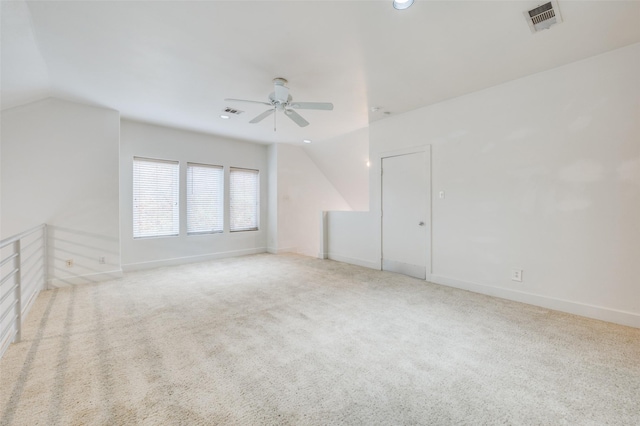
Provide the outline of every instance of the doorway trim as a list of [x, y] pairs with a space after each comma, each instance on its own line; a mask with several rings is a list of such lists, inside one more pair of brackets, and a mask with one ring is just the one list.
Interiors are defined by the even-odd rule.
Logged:
[[426, 214], [425, 221], [428, 227], [427, 231], [426, 242], [425, 267], [425, 276], [427, 281], [430, 281], [432, 273], [432, 194], [431, 150], [431, 145], [422, 145], [418, 146], [394, 150], [380, 152], [376, 157], [376, 162], [379, 169], [379, 181], [378, 206], [378, 214], [380, 238], [380, 270], [383, 270], [383, 223], [382, 218], [383, 196], [383, 185], [382, 160], [386, 158], [418, 153], [424, 153], [425, 160], [426, 176], [427, 181], [425, 186], [427, 193], [425, 194], [426, 208]]

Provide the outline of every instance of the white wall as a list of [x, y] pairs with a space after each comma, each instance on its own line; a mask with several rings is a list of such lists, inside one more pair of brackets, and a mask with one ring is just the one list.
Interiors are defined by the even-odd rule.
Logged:
[[380, 232], [376, 232], [376, 226], [380, 226], [377, 217], [371, 212], [328, 211], [327, 215], [325, 232], [327, 241], [325, 258], [375, 269], [381, 269], [380, 249], [381, 245]]
[[[618, 50], [374, 123], [370, 127], [371, 158], [379, 157], [382, 152], [426, 144], [432, 144], [432, 230], [432, 281], [602, 319], [640, 327], [640, 181], [640, 43]], [[365, 232], [379, 232], [379, 167], [374, 163], [371, 172], [373, 228]], [[523, 270], [524, 281], [519, 284], [509, 279], [513, 268]], [[354, 250], [353, 258], [366, 254], [361, 243]], [[354, 233], [353, 240], [369, 241], [370, 236]], [[332, 248], [343, 256], [351, 256], [343, 246]], [[364, 261], [375, 262], [380, 249]], [[437, 198], [438, 191], [445, 191], [445, 199]]]
[[[121, 127], [120, 192], [120, 204], [122, 257], [123, 269], [128, 270], [139, 269], [253, 253], [263, 252], [267, 250], [268, 205], [267, 190], [268, 185], [267, 146], [131, 121], [122, 120]], [[181, 183], [185, 183], [187, 162], [221, 165], [225, 167], [225, 187], [228, 188], [228, 175], [229, 167], [240, 167], [260, 170], [261, 205], [260, 210], [260, 227], [258, 231], [228, 233], [228, 190], [225, 191], [225, 233], [186, 236], [186, 195], [182, 184], [180, 191], [180, 235], [176, 237], [134, 239], [132, 224], [132, 165], [134, 156], [159, 159], [176, 160], [180, 162]]]
[[[121, 275], [120, 261], [118, 187], [119, 112], [55, 99], [46, 100], [2, 111], [1, 148], [2, 239], [43, 223], [49, 224], [50, 278], [54, 286], [95, 281]], [[74, 267], [68, 268], [64, 262], [68, 259], [74, 259]], [[99, 257], [105, 256], [106, 264], [99, 264]]]
[[268, 204], [268, 244], [267, 251], [276, 254], [278, 253], [278, 197], [277, 180], [278, 172], [278, 144], [271, 144], [268, 148]]
[[369, 131], [368, 127], [331, 139], [306, 145], [303, 149], [353, 210], [366, 212], [369, 208], [369, 169], [367, 165], [369, 158]]
[[277, 252], [294, 252], [315, 257], [323, 257], [321, 246], [321, 215], [324, 210], [351, 210], [350, 206], [326, 177], [318, 168], [301, 147], [284, 144], [280, 144], [272, 148], [277, 154], [277, 210], [269, 213], [277, 217]]

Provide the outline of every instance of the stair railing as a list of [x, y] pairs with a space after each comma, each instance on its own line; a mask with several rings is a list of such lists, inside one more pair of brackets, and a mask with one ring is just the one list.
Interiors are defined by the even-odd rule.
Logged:
[[22, 339], [22, 330], [25, 318], [41, 290], [47, 287], [48, 274], [47, 253], [47, 224], [42, 224], [26, 231], [0, 241], [0, 359], [11, 343], [18, 342]]

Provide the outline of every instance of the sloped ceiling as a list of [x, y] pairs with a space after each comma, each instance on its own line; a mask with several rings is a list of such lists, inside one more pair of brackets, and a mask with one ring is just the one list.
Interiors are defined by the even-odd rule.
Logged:
[[50, 93], [50, 82], [46, 64], [37, 45], [33, 30], [30, 12], [25, 2], [21, 1], [9, 2], [2, 1], [1, 6], [1, 39], [0, 50], [1, 70], [0, 101], [3, 109], [13, 106], [38, 100], [47, 97]]
[[[366, 127], [370, 121], [385, 118], [384, 111], [396, 114], [478, 90], [640, 41], [640, 1], [558, 1], [564, 22], [547, 31], [531, 35], [522, 12], [538, 5], [538, 1], [418, 1], [406, 11], [394, 11], [390, 1], [208, 1], [198, 2], [136, 1], [66, 1], [2, 2], [2, 109], [9, 108], [48, 95], [99, 105], [121, 111], [122, 117], [265, 143], [277, 142], [300, 143], [301, 139], [326, 140]], [[334, 111], [299, 111], [312, 125], [301, 129], [280, 113], [275, 133], [272, 119], [254, 125], [247, 122], [266, 109], [261, 105], [224, 102], [227, 97], [266, 101], [274, 77], [286, 77], [295, 101], [333, 101]], [[228, 105], [246, 111], [228, 120], [220, 119], [221, 110]], [[373, 113], [371, 107], [382, 107]]]
[[304, 145], [304, 150], [319, 169], [350, 206], [352, 210], [361, 211], [369, 211], [369, 128], [363, 128], [347, 134], [315, 144]]

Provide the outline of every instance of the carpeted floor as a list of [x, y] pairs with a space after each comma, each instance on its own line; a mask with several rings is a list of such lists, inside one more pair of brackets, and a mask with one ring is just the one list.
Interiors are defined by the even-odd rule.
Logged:
[[42, 292], [28, 318], [23, 342], [12, 345], [0, 362], [0, 425], [264, 425], [466, 425], [495, 424], [549, 425], [640, 425], [640, 330], [597, 321], [431, 284], [408, 277], [303, 256], [265, 254], [126, 274], [122, 280]]

